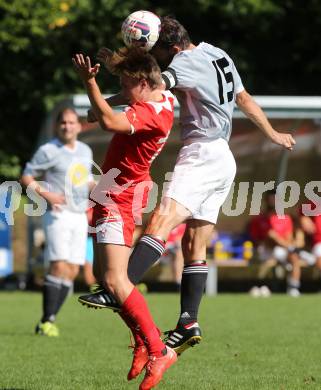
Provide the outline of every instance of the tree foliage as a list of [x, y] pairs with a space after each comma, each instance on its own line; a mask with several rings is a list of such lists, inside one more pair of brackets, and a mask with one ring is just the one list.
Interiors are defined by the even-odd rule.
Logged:
[[[250, 92], [257, 94], [278, 94], [315, 95], [320, 94], [321, 53], [318, 49], [321, 30], [321, 9], [319, 0], [307, 0], [302, 8], [302, 0], [226, 0], [183, 0], [174, 2], [170, 0], [11, 0], [0, 0], [0, 43], [2, 80], [0, 86], [1, 122], [0, 139], [1, 149], [6, 153], [0, 154], [0, 164], [4, 156], [19, 156], [22, 162], [29, 157], [46, 112], [60, 96], [83, 91], [82, 86], [71, 66], [71, 56], [76, 52], [81, 51], [94, 57], [101, 45], [116, 48], [121, 45], [120, 28], [123, 19], [131, 12], [138, 9], [149, 9], [161, 15], [173, 14], [186, 26], [194, 42], [208, 41], [227, 50], [236, 63], [246, 86]], [[99, 82], [108, 90], [117, 89], [117, 79], [100, 77]]]

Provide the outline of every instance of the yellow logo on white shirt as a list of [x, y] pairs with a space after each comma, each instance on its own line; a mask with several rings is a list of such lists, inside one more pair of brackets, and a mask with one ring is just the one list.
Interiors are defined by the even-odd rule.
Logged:
[[68, 174], [70, 181], [74, 186], [81, 186], [87, 183], [88, 183], [88, 179], [89, 175], [88, 170], [86, 166], [80, 163], [73, 163], [69, 169]]

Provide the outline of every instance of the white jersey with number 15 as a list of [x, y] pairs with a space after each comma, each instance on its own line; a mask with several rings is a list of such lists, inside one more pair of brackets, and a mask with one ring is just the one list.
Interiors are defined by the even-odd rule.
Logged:
[[222, 138], [228, 141], [231, 133], [232, 118], [235, 102], [236, 94], [241, 93], [244, 89], [241, 79], [231, 58], [222, 50], [209, 44], [202, 42], [193, 49], [182, 51], [175, 55], [167, 70], [161, 74], [168, 90], [174, 87], [174, 91], [180, 104], [180, 116], [181, 136], [184, 141], [191, 138], [204, 138], [215, 139]]

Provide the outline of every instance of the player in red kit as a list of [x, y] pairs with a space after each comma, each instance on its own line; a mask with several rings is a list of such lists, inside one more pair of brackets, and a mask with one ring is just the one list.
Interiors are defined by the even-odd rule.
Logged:
[[85, 86], [95, 115], [103, 129], [116, 133], [111, 142], [102, 168], [103, 174], [91, 196], [96, 203], [94, 210], [94, 221], [96, 228], [94, 271], [97, 280], [113, 294], [121, 308], [120, 316], [134, 334], [135, 344], [133, 364], [128, 374], [128, 380], [135, 378], [146, 366], [146, 373], [139, 390], [146, 390], [155, 386], [161, 379], [163, 374], [177, 359], [175, 351], [165, 345], [160, 338], [160, 332], [154, 323], [144, 298], [128, 279], [127, 270], [136, 217], [140, 215], [147, 201], [146, 188], [151, 180], [149, 172], [151, 163], [159, 153], [167, 139], [173, 123], [174, 115], [174, 100], [172, 94], [161, 90], [161, 72], [153, 57], [140, 49], [123, 49], [115, 53], [106, 54], [105, 64], [109, 71], [120, 76], [122, 93], [130, 103], [123, 113], [116, 113], [103, 98], [94, 78], [99, 70], [99, 65], [91, 66], [89, 57], [84, 58], [82, 54], [75, 55], [73, 63]]

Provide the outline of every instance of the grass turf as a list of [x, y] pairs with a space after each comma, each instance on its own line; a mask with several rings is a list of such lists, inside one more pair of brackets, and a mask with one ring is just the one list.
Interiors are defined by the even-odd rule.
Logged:
[[[321, 389], [321, 374], [320, 365], [321, 295], [309, 295], [296, 299], [280, 295], [267, 299], [255, 299], [245, 295], [221, 295], [215, 298], [204, 298], [200, 318], [204, 338], [200, 345], [185, 352], [179, 359], [178, 363], [168, 371], [158, 388], [162, 389], [235, 390], [288, 390]], [[132, 355], [128, 349], [128, 331], [119, 321], [118, 316], [107, 310], [96, 311], [83, 308], [76, 301], [76, 296], [69, 299], [59, 314], [58, 320], [61, 336], [56, 339], [33, 335], [33, 330], [40, 313], [41, 295], [37, 293], [1, 293], [0, 294], [0, 390], [44, 390], [59, 389], [63, 390], [138, 389], [140, 378], [131, 383], [125, 381]], [[163, 329], [168, 329], [175, 324], [178, 305], [178, 295], [160, 295], [149, 294], [147, 298], [156, 322]]]

